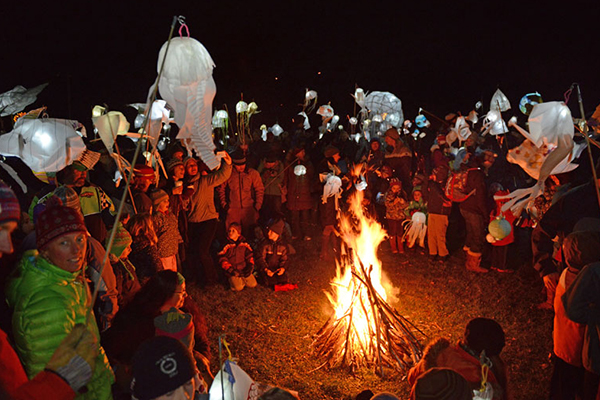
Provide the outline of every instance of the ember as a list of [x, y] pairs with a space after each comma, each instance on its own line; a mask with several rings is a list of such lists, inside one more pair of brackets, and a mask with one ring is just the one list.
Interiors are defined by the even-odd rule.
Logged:
[[316, 354], [326, 359], [322, 366], [335, 367], [346, 367], [352, 370], [363, 367], [376, 367], [382, 376], [384, 366], [403, 372], [419, 360], [422, 354], [422, 346], [417, 337], [425, 335], [386, 302], [387, 295], [381, 281], [382, 275], [381, 263], [376, 254], [378, 246], [386, 238], [386, 232], [379, 223], [363, 213], [362, 205], [363, 193], [359, 191], [352, 197], [349, 213], [340, 218], [340, 231], [346, 254], [337, 265], [336, 276], [332, 282], [332, 292], [326, 294], [334, 308], [334, 314], [319, 331], [313, 343], [313, 347]]

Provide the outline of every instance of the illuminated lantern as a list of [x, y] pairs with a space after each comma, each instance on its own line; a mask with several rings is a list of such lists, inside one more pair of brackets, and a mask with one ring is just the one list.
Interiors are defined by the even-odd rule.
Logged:
[[489, 223], [488, 228], [489, 234], [497, 241], [501, 240], [507, 237], [512, 231], [512, 227], [510, 223], [505, 219], [501, 217], [497, 217]]
[[243, 113], [248, 111], [248, 105], [247, 103], [243, 101], [239, 101], [236, 105], [236, 113], [239, 114]]
[[303, 165], [296, 165], [293, 171], [296, 176], [305, 176], [307, 171], [305, 166]]
[[532, 110], [535, 105], [543, 103], [543, 100], [540, 93], [536, 92], [526, 94], [522, 97], [519, 103], [519, 108], [522, 113], [529, 116]]
[[321, 105], [317, 111], [317, 115], [319, 115], [323, 117], [324, 118], [329, 118], [334, 116], [334, 112], [333, 108], [329, 105]]
[[353, 126], [357, 125], [358, 121], [356, 117], [351, 117], [349, 120], [350, 125], [354, 125]]
[[383, 120], [382, 116], [378, 114], [377, 114], [373, 116], [372, 121], [374, 122], [381, 123]]
[[417, 115], [415, 119], [415, 124], [418, 126], [416, 127], [422, 128], [429, 127], [430, 125], [430, 123], [424, 115], [420, 114], [418, 115]]
[[270, 129], [274, 136], [278, 136], [283, 132], [283, 128], [279, 125], [278, 124], [274, 124]]
[[497, 89], [492, 98], [490, 104], [490, 110], [494, 110], [502, 112], [508, 111], [511, 107], [510, 103], [508, 99], [500, 89]]
[[308, 100], [312, 100], [316, 98], [317, 98], [317, 92], [313, 90], [307, 90], [305, 96], [307, 101]]

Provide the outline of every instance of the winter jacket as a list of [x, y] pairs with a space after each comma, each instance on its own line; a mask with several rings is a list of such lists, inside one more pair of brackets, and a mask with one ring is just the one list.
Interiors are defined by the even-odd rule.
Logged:
[[37, 374], [32, 380], [28, 380], [27, 376], [16, 353], [9, 343], [5, 332], [0, 329], [0, 398], [5, 398], [4, 395], [11, 399], [18, 400], [70, 400], [75, 398], [75, 393], [65, 380], [55, 373], [45, 370]]
[[194, 191], [190, 199], [188, 214], [188, 222], [195, 223], [203, 222], [209, 220], [218, 218], [218, 214], [215, 207], [214, 200], [214, 188], [222, 184], [230, 178], [233, 167], [222, 160], [221, 166], [218, 170], [210, 172], [208, 175], [200, 176], [190, 183]]
[[422, 197], [418, 202], [414, 200], [411, 200], [408, 204], [408, 205], [404, 211], [407, 218], [410, 219], [414, 213], [419, 212], [424, 213], [426, 216], [428, 211], [427, 204]]
[[160, 212], [153, 213], [152, 218], [158, 240], [157, 246], [159, 257], [164, 258], [172, 256], [178, 253], [179, 244], [183, 242], [181, 235], [178, 229], [178, 223], [175, 215], [169, 211], [167, 214]]
[[477, 214], [485, 218], [489, 215], [486, 204], [487, 191], [485, 183], [485, 176], [484, 172], [477, 168], [469, 169], [464, 192], [467, 193], [472, 193], [469, 197], [460, 203], [460, 209], [472, 213]]
[[[311, 189], [313, 185], [315, 171], [313, 164], [309, 161], [296, 160], [296, 161], [288, 165], [287, 169], [284, 174], [285, 176], [285, 186], [287, 190], [287, 208], [290, 210], [307, 210], [313, 208]], [[306, 169], [306, 174], [298, 176], [294, 172], [294, 168], [299, 165], [303, 165]]]
[[262, 206], [264, 195], [264, 187], [260, 175], [257, 170], [246, 167], [245, 171], [240, 173], [234, 168], [231, 173], [231, 175], [224, 185], [220, 186], [218, 190], [222, 208], [238, 209], [254, 207], [258, 211]]
[[427, 209], [428, 213], [432, 214], [445, 215], [449, 215], [451, 211], [452, 207], [452, 203], [445, 195], [444, 190], [444, 186], [440, 183], [433, 181], [429, 181], [427, 190], [423, 192], [424, 197], [427, 202]]
[[135, 266], [137, 275], [141, 283], [145, 282], [149, 278], [154, 275], [159, 271], [163, 270], [163, 265], [158, 252], [156, 245], [152, 245], [148, 239], [144, 237], [134, 237], [131, 246], [132, 250], [128, 257], [129, 261]]
[[118, 294], [118, 300], [119, 308], [124, 306], [131, 301], [131, 300], [140, 289], [141, 285], [137, 276], [135, 266], [127, 259], [120, 259], [112, 264], [113, 269], [117, 282]]
[[[428, 370], [436, 367], [452, 369], [461, 374], [469, 383], [472, 389], [479, 389], [481, 385], [482, 371], [480, 360], [475, 357], [463, 349], [460, 344], [452, 345], [447, 339], [439, 338], [427, 346], [421, 359], [416, 365], [409, 370], [408, 377], [409, 384], [413, 386], [418, 378]], [[498, 380], [496, 374], [506, 375], [501, 358], [494, 357], [492, 368], [488, 371], [487, 381], [491, 383], [494, 391], [494, 395], [493, 399], [505, 399], [505, 388], [500, 385]]]
[[107, 230], [114, 222], [114, 217], [116, 211], [111, 199], [100, 187], [93, 185], [89, 185], [79, 188], [73, 188], [78, 192], [82, 212], [84, 216], [86, 226], [91, 236], [98, 240], [100, 243], [104, 243], [107, 235]]
[[585, 325], [574, 322], [567, 317], [562, 300], [562, 296], [575, 279], [579, 271], [566, 268], [561, 275], [555, 292], [554, 307], [555, 314], [554, 318], [553, 341], [554, 345], [553, 349], [555, 354], [564, 361], [574, 366], [578, 367], [582, 367], [582, 352], [585, 329]]
[[593, 182], [589, 182], [583, 185], [578, 186], [569, 191], [554, 204], [550, 207], [532, 233], [532, 246], [534, 263], [534, 267], [538, 272], [542, 276], [558, 271], [552, 257], [554, 250], [554, 243], [553, 239], [558, 236], [560, 245], [564, 237], [571, 233], [576, 223], [581, 219], [585, 217], [600, 218], [600, 211], [595, 191], [595, 186]]
[[582, 353], [582, 363], [585, 369], [600, 375], [600, 309], [598, 306], [600, 298], [600, 262], [596, 262], [586, 266], [579, 273], [562, 298], [563, 304], [565, 308], [567, 317], [575, 322], [585, 325], [584, 339]]
[[254, 263], [253, 250], [242, 235], [235, 242], [229, 239], [223, 249], [218, 253], [219, 263], [229, 276], [247, 277], [252, 274], [254, 267]]
[[386, 219], [393, 220], [402, 220], [406, 219], [405, 210], [409, 203], [402, 197], [402, 192], [394, 193], [389, 189], [385, 196]]
[[262, 161], [257, 170], [260, 174], [264, 189], [264, 195], [280, 196], [282, 193], [282, 189], [284, 177], [283, 170], [283, 164], [278, 160], [274, 168], [270, 169], [265, 168], [264, 163]]
[[[502, 212], [502, 207], [509, 199], [501, 199], [499, 200], [495, 200], [495, 209], [490, 215], [490, 222], [499, 217], [505, 219], [511, 226], [511, 230], [509, 234], [505, 238], [496, 241], [491, 244], [494, 246], [504, 246], [510, 244], [514, 242], [514, 226], [515, 216], [510, 209]], [[510, 194], [508, 190], [504, 191], [501, 191], [495, 194], [497, 195], [505, 195]]]
[[17, 351], [22, 361], [28, 376], [32, 378], [42, 371], [60, 343], [77, 323], [87, 323], [88, 328], [98, 339], [99, 353], [92, 378], [87, 385], [88, 393], [77, 395], [78, 399], [112, 399], [111, 388], [114, 378], [103, 349], [100, 345], [98, 328], [94, 318], [86, 319], [90, 294], [81, 272], [71, 273], [61, 269], [39, 256], [36, 251], [26, 252], [7, 286], [7, 301], [13, 309], [13, 329]]
[[[264, 274], [264, 277], [268, 286], [279, 284], [287, 283], [288, 253], [288, 246], [279, 239], [278, 241], [274, 242], [269, 239], [265, 238], [259, 246], [256, 260], [257, 270]], [[269, 277], [266, 273], [267, 269], [273, 272], [277, 271], [279, 268], [283, 268], [287, 271], [282, 275], [276, 275]]]

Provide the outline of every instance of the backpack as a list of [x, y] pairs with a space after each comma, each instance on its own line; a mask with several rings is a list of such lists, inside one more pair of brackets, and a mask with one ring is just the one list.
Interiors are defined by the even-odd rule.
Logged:
[[469, 169], [455, 172], [451, 171], [447, 180], [445, 187], [444, 192], [447, 198], [453, 202], [463, 202], [476, 191], [472, 190], [470, 193], [466, 193], [466, 187], [468, 172], [477, 168], [471, 168]]

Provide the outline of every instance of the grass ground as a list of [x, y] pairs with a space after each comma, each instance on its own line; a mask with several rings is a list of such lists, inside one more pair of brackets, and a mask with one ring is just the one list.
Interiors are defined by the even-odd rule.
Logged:
[[[224, 285], [203, 289], [191, 287], [190, 292], [207, 316], [213, 348], [213, 370], [218, 370], [218, 336], [225, 335], [233, 355], [241, 366], [254, 380], [298, 391], [302, 399], [352, 399], [364, 389], [392, 392], [401, 398], [408, 398], [409, 388], [404, 375], [389, 371], [381, 378], [370, 368], [353, 373], [343, 370], [316, 369], [323, 363], [310, 352], [313, 336], [331, 315], [332, 309], [324, 293], [335, 273], [334, 263], [320, 261], [318, 255], [319, 242], [314, 240], [307, 242], [294, 242], [297, 253], [291, 257], [289, 271], [291, 280], [299, 285], [298, 291], [276, 292], [263, 287], [232, 293]], [[446, 264], [431, 262], [426, 255], [416, 252], [409, 252], [404, 255], [392, 255], [384, 242], [379, 252], [387, 278], [395, 289], [396, 300], [391, 303], [397, 310], [431, 338], [444, 337], [456, 341], [461, 337], [466, 324], [471, 318], [481, 316], [495, 319], [503, 326], [507, 338], [503, 356], [509, 367], [511, 391], [514, 399], [538, 399], [547, 397], [551, 370], [549, 355], [552, 345], [552, 313], [535, 308], [541, 299], [542, 285], [529, 265], [523, 265], [513, 274], [490, 273], [483, 275], [468, 272], [464, 267], [464, 255], [458, 249]]]

